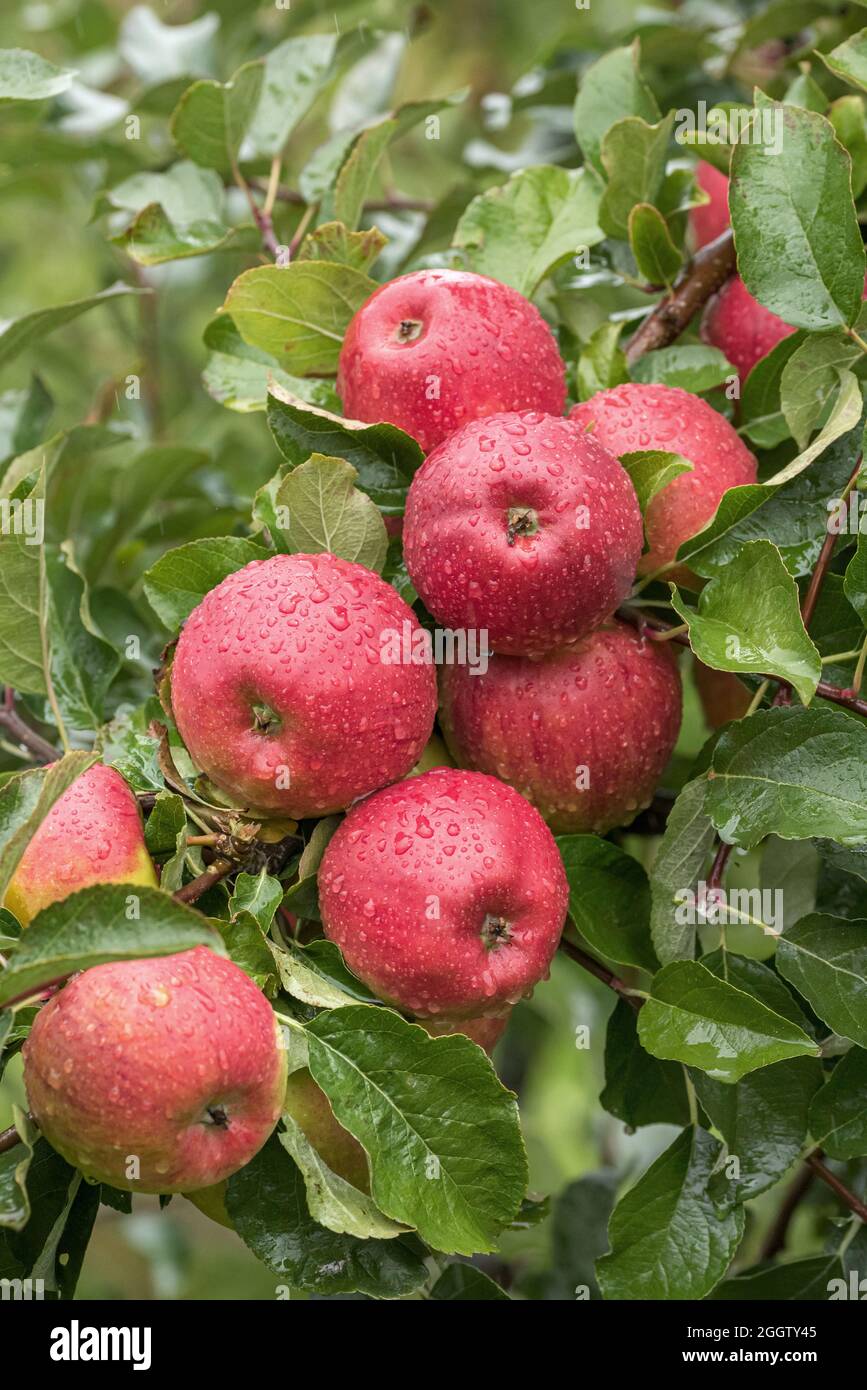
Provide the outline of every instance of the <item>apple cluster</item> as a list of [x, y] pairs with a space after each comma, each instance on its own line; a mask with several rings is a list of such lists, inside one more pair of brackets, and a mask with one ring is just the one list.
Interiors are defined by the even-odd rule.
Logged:
[[[354, 316], [342, 348], [338, 382], [348, 417], [394, 423], [418, 439], [427, 454], [408, 491], [403, 548], [411, 580], [435, 624], [479, 636], [485, 667], [445, 663], [438, 679], [432, 663], [383, 659], [393, 635], [420, 633], [419, 618], [392, 586], [366, 568], [328, 553], [271, 555], [231, 574], [203, 597], [182, 628], [171, 666], [171, 704], [178, 731], [214, 791], [251, 816], [306, 821], [346, 811], [323, 856], [318, 875], [322, 928], [368, 988], [437, 1035], [460, 1030], [491, 1050], [516, 1002], [546, 976], [564, 925], [569, 889], [552, 831], [598, 832], [628, 823], [651, 798], [676, 741], [682, 696], [675, 657], [615, 616], [638, 574], [674, 567], [678, 545], [707, 521], [727, 487], [755, 480], [755, 461], [726, 420], [701, 399], [665, 386], [632, 383], [600, 392], [565, 415], [565, 369], [553, 335], [536, 308], [514, 290], [482, 275], [427, 269], [383, 285]], [[225, 1219], [218, 1185], [256, 1154], [286, 1107], [329, 1149], [336, 1167], [364, 1187], [366, 1156], [338, 1124], [308, 1072], [287, 1080], [285, 1055], [270, 1003], [238, 966], [202, 946], [179, 955], [96, 966], [71, 981], [41, 1008], [25, 1048], [25, 1081], [35, 1119], [50, 1142], [89, 1176], [135, 1191], [191, 1191], [204, 1210]], [[136, 800], [118, 772], [98, 764], [76, 781], [51, 811], [29, 846], [5, 899], [23, 924], [50, 903], [94, 882], [156, 885]], [[622, 457], [638, 450], [677, 451], [694, 465], [655, 496], [644, 518]], [[448, 749], [431, 739], [437, 712]]]

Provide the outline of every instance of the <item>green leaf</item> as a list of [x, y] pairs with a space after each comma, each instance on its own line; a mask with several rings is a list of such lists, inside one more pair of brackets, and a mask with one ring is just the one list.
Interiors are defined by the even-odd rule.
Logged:
[[674, 1062], [659, 1060], [646, 1051], [639, 1043], [636, 1012], [625, 1000], [619, 999], [608, 1021], [605, 1046], [605, 1086], [599, 1098], [602, 1107], [632, 1129], [651, 1124], [663, 1123], [683, 1126], [689, 1122], [689, 1105], [683, 1068]]
[[[846, 598], [863, 623], [867, 627], [867, 518], [863, 518], [859, 525], [856, 550], [847, 567], [844, 579], [844, 591]], [[860, 505], [862, 495], [857, 491], [855, 495]]]
[[658, 450], [628, 452], [619, 459], [631, 478], [643, 516], [652, 499], [676, 477], [693, 470], [693, 464], [680, 454]]
[[728, 1156], [737, 1160], [738, 1168], [729, 1176], [725, 1165], [712, 1177], [709, 1187], [710, 1194], [722, 1205], [750, 1200], [776, 1183], [800, 1157], [807, 1135], [809, 1103], [821, 1084], [821, 1066], [817, 1058], [797, 1057], [752, 1072], [734, 1085], [723, 1084], [700, 1072], [694, 1073], [693, 1079], [699, 1101], [725, 1142]]
[[340, 408], [332, 382], [292, 376], [281, 368], [274, 357], [245, 343], [228, 314], [219, 312], [209, 323], [203, 336], [206, 345], [213, 350], [203, 373], [203, 382], [210, 395], [222, 405], [241, 412], [266, 409], [269, 385], [284, 391], [303, 406], [307, 404], [322, 408]]
[[785, 337], [754, 365], [743, 384], [740, 407], [742, 424], [741, 431], [753, 443], [761, 448], [773, 448], [789, 437], [790, 428], [782, 408], [781, 394], [783, 373], [787, 364], [796, 351], [810, 340], [802, 329]]
[[593, 333], [582, 351], [577, 367], [577, 389], [579, 401], [588, 400], [598, 392], [627, 382], [629, 378], [625, 355], [619, 344], [623, 324], [607, 322], [600, 325]]
[[243, 872], [236, 875], [229, 903], [229, 912], [232, 917], [243, 912], [253, 917], [262, 932], [268, 932], [283, 898], [283, 887], [279, 880], [271, 876], [264, 867], [257, 876]]
[[308, 110], [330, 77], [337, 46], [337, 34], [323, 34], [292, 36], [270, 49], [265, 58], [263, 83], [257, 107], [247, 130], [247, 136], [242, 152], [243, 157], [262, 156], [272, 158], [280, 154], [290, 134]]
[[379, 229], [374, 227], [361, 231], [351, 231], [342, 223], [337, 221], [322, 224], [304, 237], [297, 258], [302, 261], [311, 260], [320, 260], [347, 265], [365, 274], [376, 261], [387, 243], [387, 239]]
[[867, 1155], [867, 1051], [856, 1046], [838, 1062], [826, 1083], [814, 1097], [809, 1114], [810, 1131], [817, 1144], [832, 1158], [844, 1161]]
[[42, 437], [53, 408], [53, 401], [40, 377], [34, 374], [28, 389], [12, 390], [0, 394], [0, 463], [34, 448]]
[[841, 333], [833, 332], [828, 334], [810, 335], [789, 357], [783, 369], [780, 381], [781, 408], [791, 433], [800, 449], [804, 449], [833, 395], [843, 383], [841, 372], [853, 365], [861, 355], [861, 349]]
[[699, 1068], [714, 1079], [731, 1084], [749, 1072], [787, 1058], [817, 1054], [817, 1047], [804, 1031], [745, 992], [720, 979], [698, 962], [682, 960], [666, 965], [653, 980], [650, 997], [639, 1015], [638, 1031], [641, 1044], [655, 1056]]
[[110, 239], [142, 264], [149, 265], [223, 249], [243, 247], [258, 249], [259, 233], [252, 225], [239, 229], [228, 227], [225, 220], [225, 196], [222, 181], [215, 170], [203, 168], [191, 161], [181, 160], [164, 172], [142, 172], [133, 175], [104, 195], [102, 201], [110, 207], [127, 210], [135, 214], [129, 225]]
[[824, 53], [817, 49], [819, 55], [833, 74], [852, 85], [867, 91], [867, 29], [862, 29], [834, 48], [828, 53]]
[[166, 553], [146, 572], [143, 584], [145, 595], [154, 610], [169, 630], [174, 631], [182, 624], [207, 593], [226, 577], [252, 561], [267, 558], [270, 552], [246, 539], [227, 536], [193, 541]]
[[456, 1262], [448, 1265], [431, 1289], [428, 1297], [435, 1301], [511, 1301], [507, 1293], [487, 1275], [473, 1266]]
[[203, 944], [220, 955], [226, 955], [219, 936], [201, 915], [154, 888], [126, 883], [88, 887], [46, 908], [33, 919], [0, 976], [0, 1005], [32, 994], [77, 972], [108, 961], [129, 960], [168, 955]]
[[704, 778], [697, 778], [682, 789], [671, 810], [650, 876], [651, 900], [651, 938], [658, 958], [664, 964], [683, 958], [691, 959], [695, 952], [697, 922], [679, 922], [677, 909], [683, 892], [696, 882], [708, 862], [715, 840], [714, 829], [706, 810], [707, 783]]
[[425, 456], [417, 442], [397, 427], [389, 424], [367, 424], [345, 419], [326, 410], [311, 406], [274, 386], [268, 397], [268, 424], [280, 451], [292, 468], [302, 464], [314, 453], [346, 459], [357, 471], [359, 487], [386, 513], [403, 513], [408, 486]]
[[[734, 147], [729, 202], [738, 254], [738, 269], [748, 289], [760, 303], [793, 326], [814, 330], [854, 324], [860, 312], [865, 270], [865, 254], [852, 198], [849, 157], [837, 141], [831, 123], [816, 113], [763, 100], [748, 139]], [[782, 125], [782, 144], [779, 150], [758, 138], [766, 112]]]
[[717, 1141], [700, 1129], [687, 1128], [651, 1166], [616, 1206], [609, 1225], [611, 1252], [597, 1261], [597, 1275], [604, 1297], [610, 1300], [654, 1299], [689, 1300], [704, 1298], [724, 1275], [744, 1232], [744, 1212], [741, 1206], [720, 1214], [708, 1194], [708, 1181], [722, 1149]]
[[862, 96], [846, 95], [833, 102], [827, 115], [833, 126], [838, 139], [848, 151], [852, 162], [852, 186], [854, 198], [859, 199], [867, 186], [867, 120]]
[[309, 1213], [303, 1176], [275, 1134], [253, 1159], [229, 1180], [225, 1203], [232, 1223], [243, 1241], [264, 1264], [292, 1288], [325, 1296], [358, 1291], [379, 1298], [398, 1298], [418, 1290], [428, 1279], [428, 1270], [412, 1239], [364, 1240], [336, 1234], [317, 1223]]
[[779, 971], [807, 1000], [817, 1015], [835, 1032], [862, 1047], [867, 1046], [867, 920], [851, 920], [814, 914], [803, 919], [781, 937], [777, 949], [776, 961]]
[[[376, 1005], [380, 1003], [348, 970], [336, 945], [326, 940], [314, 940], [305, 947], [289, 942], [285, 948], [274, 948], [274, 954], [283, 988], [292, 996], [313, 1007], [333, 1009], [361, 1003]], [[289, 910], [294, 911], [296, 907], [288, 894], [285, 901]]]
[[259, 60], [243, 64], [226, 84], [205, 80], [194, 83], [182, 96], [172, 116], [170, 127], [173, 139], [180, 149], [197, 164], [223, 172], [230, 172], [236, 164], [243, 139], [250, 128], [260, 99], [265, 72], [264, 62]]
[[20, 1231], [27, 1225], [31, 1212], [26, 1183], [27, 1175], [33, 1155], [33, 1146], [38, 1133], [27, 1116], [15, 1106], [13, 1112], [15, 1127], [18, 1132], [21, 1142], [0, 1156], [0, 1227]]
[[358, 475], [356, 469], [343, 459], [314, 454], [309, 460], [291, 471], [282, 481], [276, 495], [276, 504], [281, 521], [281, 533], [289, 553], [331, 553], [380, 573], [384, 565], [388, 546], [388, 539], [383, 519], [375, 503], [354, 485]]
[[766, 1266], [740, 1274], [719, 1284], [710, 1297], [716, 1301], [827, 1301], [831, 1281], [842, 1274], [839, 1257], [835, 1254], [816, 1256]]
[[288, 1112], [282, 1116], [285, 1129], [279, 1136], [280, 1142], [298, 1166], [304, 1180], [310, 1216], [322, 1226], [338, 1234], [345, 1234], [362, 1239], [393, 1239], [406, 1232], [406, 1227], [391, 1221], [381, 1213], [371, 1199], [345, 1179], [331, 1170], [307, 1138], [302, 1128]]
[[607, 235], [623, 239], [628, 237], [630, 211], [639, 203], [655, 204], [664, 180], [667, 151], [672, 132], [674, 116], [673, 111], [657, 124], [652, 125], [637, 117], [627, 117], [618, 121], [607, 130], [602, 140], [601, 158], [609, 181], [599, 211], [600, 226]]
[[354, 1006], [320, 1014], [307, 1027], [310, 1072], [327, 1095], [338, 1121], [363, 1144], [370, 1157], [373, 1199], [385, 1214], [417, 1229], [422, 1238], [444, 1252], [468, 1254], [490, 1250], [519, 1207], [526, 1185], [527, 1171], [514, 1097], [502, 1086], [481, 1050], [461, 1035], [432, 1039], [422, 1028], [405, 1022], [389, 1010]]
[[126, 296], [150, 293], [119, 282], [104, 290], [87, 297], [50, 308], [35, 310], [0, 324], [0, 368], [20, 353], [58, 328], [73, 320], [90, 309]]
[[576, 926], [592, 947], [608, 959], [654, 972], [659, 966], [649, 938], [650, 893], [646, 874], [638, 862], [616, 846], [593, 835], [565, 835], [557, 838], [569, 885], [569, 912]]
[[852, 371], [837, 368], [840, 388], [834, 407], [826, 423], [809, 446], [764, 483], [766, 487], [778, 486], [799, 475], [835, 441], [856, 427], [861, 419], [863, 410], [863, 397], [861, 385]]
[[690, 643], [697, 656], [707, 665], [718, 670], [776, 675], [792, 683], [804, 704], [810, 703], [822, 674], [821, 659], [803, 624], [797, 586], [788, 572], [776, 547], [770, 541], [759, 540], [745, 544], [733, 562], [701, 590], [696, 611], [688, 608], [673, 584], [671, 605], [689, 626]]
[[625, 116], [636, 116], [650, 123], [660, 120], [660, 111], [654, 96], [639, 74], [640, 46], [637, 39], [631, 46], [614, 49], [592, 64], [583, 74], [574, 108], [574, 127], [576, 139], [588, 162], [602, 174], [601, 149], [604, 135], [615, 122]]
[[639, 272], [651, 285], [670, 286], [678, 275], [683, 263], [682, 253], [674, 243], [665, 216], [649, 203], [639, 203], [632, 208], [628, 220], [628, 231], [629, 241]]
[[608, 1223], [616, 1198], [619, 1177], [612, 1168], [586, 1175], [566, 1187], [553, 1204], [551, 1227], [552, 1267], [544, 1286], [544, 1297], [549, 1300], [569, 1301], [586, 1297], [595, 1300], [601, 1298], [595, 1271], [595, 1261], [608, 1251]]
[[51, 767], [30, 769], [11, 778], [0, 790], [0, 903], [31, 839], [54, 804], [81, 774], [98, 761], [96, 755], [79, 751], [67, 754]]
[[466, 253], [470, 269], [507, 283], [529, 297], [555, 267], [604, 239], [598, 221], [602, 187], [598, 177], [590, 170], [569, 170], [549, 165], [536, 165], [513, 175], [504, 185], [490, 189], [473, 199], [459, 220], [452, 244]]
[[839, 710], [776, 708], [756, 712], [751, 718], [730, 724], [717, 743], [709, 776], [706, 808], [722, 839], [749, 849], [771, 832], [785, 839], [829, 838], [847, 846], [867, 842], [867, 729], [858, 721]]
[[262, 266], [243, 272], [230, 287], [223, 307], [232, 317], [244, 341], [273, 355], [280, 365], [299, 375], [332, 375], [336, 372], [340, 347], [351, 318], [377, 287], [375, 283], [353, 267], [322, 261], [297, 261], [286, 267]]
[[299, 917], [320, 921], [317, 877], [319, 865], [329, 842], [340, 822], [340, 816], [327, 816], [316, 822], [299, 860], [297, 881], [285, 891], [285, 906]]
[[444, 98], [406, 103], [385, 119], [364, 129], [354, 140], [346, 158], [341, 162], [333, 190], [333, 213], [336, 218], [350, 228], [355, 228], [360, 220], [367, 197], [379, 164], [391, 143], [409, 131], [413, 126], [448, 107], [460, 104], [467, 95], [463, 90]]
[[57, 67], [37, 54], [27, 50], [15, 48], [0, 50], [0, 105], [22, 101], [35, 101], [46, 100], [68, 90], [76, 76], [75, 71]]
[[645, 383], [658, 383], [696, 393], [708, 391], [722, 384], [735, 373], [735, 369], [718, 349], [699, 344], [675, 345], [645, 353], [631, 368], [632, 379]]

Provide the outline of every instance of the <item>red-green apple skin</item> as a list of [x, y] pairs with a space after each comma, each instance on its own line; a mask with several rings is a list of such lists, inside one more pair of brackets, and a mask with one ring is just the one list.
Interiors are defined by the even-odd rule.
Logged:
[[486, 674], [475, 676], [459, 666], [442, 667], [440, 722], [457, 764], [495, 775], [513, 786], [534, 805], [555, 832], [603, 832], [631, 821], [650, 801], [674, 747], [681, 722], [681, 685], [676, 663], [667, 647], [641, 639], [632, 627], [614, 619], [589, 637], [538, 660], [493, 655]]
[[751, 694], [745, 685], [732, 673], [710, 668], [696, 658], [693, 664], [693, 674], [706, 722], [711, 729], [715, 730], [732, 721], [744, 717], [751, 702]]
[[226, 1206], [226, 1192], [228, 1184], [228, 1179], [211, 1186], [191, 1191], [187, 1191], [183, 1195], [205, 1215], [215, 1222], [231, 1230], [235, 1229]]
[[102, 764], [96, 764], [79, 776], [55, 803], [29, 843], [7, 889], [3, 904], [25, 926], [41, 910], [77, 891], [98, 883], [126, 883], [156, 887], [157, 881], [154, 867], [145, 847], [141, 814], [134, 794], [119, 772]]
[[536, 308], [517, 291], [486, 276], [456, 270], [434, 269], [413, 272], [385, 284], [357, 311], [348, 328], [340, 354], [337, 386], [346, 416], [369, 422], [388, 421], [414, 436], [426, 453], [469, 420], [505, 411], [534, 409], [562, 416], [566, 398], [565, 371], [554, 336]]
[[418, 1023], [433, 1037], [449, 1036], [455, 1034], [461, 1034], [468, 1037], [480, 1047], [490, 1056], [506, 1029], [511, 1015], [511, 1008], [505, 1015], [498, 1017], [485, 1017], [461, 1020], [457, 1022], [438, 1019], [418, 1019]]
[[554, 840], [538, 813], [509, 786], [479, 773], [440, 768], [383, 790], [352, 808], [328, 845], [319, 870], [320, 907], [326, 936], [338, 944], [351, 970], [385, 1000], [421, 1018], [499, 1017], [546, 976], [563, 928], [568, 892], [564, 869]]
[[176, 955], [98, 965], [75, 977], [39, 1011], [24, 1049], [24, 1081], [34, 1119], [48, 1142], [87, 1177], [129, 1191], [160, 1193], [197, 1190], [220, 1182], [249, 1162], [269, 1137], [280, 1115], [286, 1083], [286, 1055], [274, 1013], [263, 994], [237, 965], [202, 946]]
[[404, 555], [413, 584], [437, 622], [448, 628], [485, 630], [493, 650], [517, 654], [542, 652], [586, 634], [610, 615], [631, 589], [643, 542], [641, 515], [633, 486], [621, 464], [597, 440], [568, 421], [533, 411], [498, 415], [466, 425], [437, 448], [414, 476], [408, 495], [404, 531]]
[[703, 159], [696, 166], [696, 176], [698, 184], [709, 197], [709, 202], [690, 210], [689, 218], [695, 247], [699, 249], [717, 239], [731, 225], [728, 204], [728, 177]]
[[411, 609], [387, 582], [363, 567], [328, 554], [292, 554], [255, 561], [223, 580], [194, 610], [180, 634], [172, 667], [172, 707], [181, 736], [196, 763], [234, 803], [262, 813], [296, 818], [316, 817], [345, 808], [354, 800], [406, 774], [418, 761], [432, 730], [436, 704], [436, 677], [432, 664], [390, 663], [382, 658], [388, 634], [415, 633], [419, 625]]
[[704, 528], [714, 514], [721, 498], [729, 488], [757, 481], [757, 461], [729, 422], [704, 400], [680, 388], [657, 384], [628, 383], [600, 392], [573, 408], [570, 418], [594, 436], [605, 448], [619, 457], [637, 451], [658, 450], [680, 454], [693, 464], [693, 470], [678, 476], [651, 499], [644, 516], [649, 548], [638, 565], [639, 573], [650, 573], [673, 561], [680, 543]]
[[285, 1110], [296, 1121], [310, 1143], [331, 1170], [363, 1192], [370, 1193], [370, 1182], [367, 1155], [360, 1143], [337, 1121], [327, 1097], [306, 1067], [289, 1074], [286, 1091]]

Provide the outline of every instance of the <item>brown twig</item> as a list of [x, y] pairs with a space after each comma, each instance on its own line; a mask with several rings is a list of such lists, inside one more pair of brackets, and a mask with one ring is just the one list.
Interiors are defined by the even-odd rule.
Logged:
[[15, 691], [8, 685], [5, 689], [3, 703], [0, 707], [0, 725], [8, 731], [15, 741], [32, 753], [39, 762], [45, 764], [55, 762], [61, 756], [57, 749], [28, 725], [15, 710]]
[[732, 851], [733, 845], [721, 842], [718, 847], [715, 856], [706, 884], [708, 890], [719, 889]]
[[176, 891], [173, 895], [174, 900], [185, 903], [194, 903], [210, 889], [239, 866], [234, 861], [224, 858], [217, 858], [203, 873]]
[[815, 1175], [813, 1169], [805, 1164], [799, 1171], [789, 1188], [778, 1212], [767, 1233], [760, 1252], [760, 1261], [765, 1262], [770, 1260], [785, 1248], [789, 1228], [795, 1212], [811, 1186]]
[[644, 1000], [631, 991], [629, 986], [611, 971], [580, 948], [564, 937], [560, 943], [560, 948], [563, 952], [615, 992], [637, 1011]]
[[820, 1178], [861, 1221], [867, 1223], [867, 1205], [840, 1180], [821, 1160], [821, 1151], [817, 1150], [807, 1156], [804, 1161], [816, 1176]]
[[626, 345], [626, 360], [630, 365], [647, 352], [664, 347], [676, 340], [688, 325], [696, 313], [723, 284], [735, 270], [736, 260], [733, 234], [730, 228], [714, 241], [701, 249], [686, 268], [672, 292], [658, 303]]

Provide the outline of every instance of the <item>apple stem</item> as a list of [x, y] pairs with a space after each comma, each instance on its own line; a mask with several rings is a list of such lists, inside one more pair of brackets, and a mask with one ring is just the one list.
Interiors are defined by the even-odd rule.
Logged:
[[179, 889], [172, 895], [175, 901], [192, 904], [235, 869], [237, 865], [229, 859], [218, 858], [210, 865], [206, 871]]

